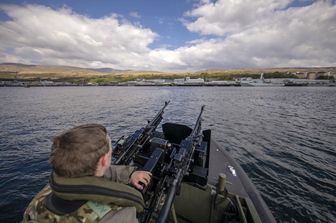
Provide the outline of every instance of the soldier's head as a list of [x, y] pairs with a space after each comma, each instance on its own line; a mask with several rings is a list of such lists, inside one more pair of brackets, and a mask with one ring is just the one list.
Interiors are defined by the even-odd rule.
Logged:
[[59, 175], [65, 177], [99, 176], [102, 176], [111, 163], [111, 155], [112, 151], [110, 138], [105, 127], [98, 124], [87, 124], [85, 125], [78, 126], [66, 131], [58, 136], [54, 138], [49, 161], [54, 171]]

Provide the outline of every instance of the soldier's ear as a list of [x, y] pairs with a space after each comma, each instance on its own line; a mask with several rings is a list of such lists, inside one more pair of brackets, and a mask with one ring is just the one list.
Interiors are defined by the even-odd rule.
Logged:
[[103, 155], [102, 155], [99, 160], [100, 163], [101, 161], [101, 166], [104, 167], [108, 164], [109, 154], [107, 153]]
[[95, 176], [102, 176], [104, 173], [103, 174], [104, 170], [104, 169], [107, 164], [106, 154], [105, 154], [101, 156], [98, 161], [95, 173]]
[[100, 169], [102, 166], [103, 160], [103, 156], [101, 156], [98, 160], [97, 165], [97, 169]]

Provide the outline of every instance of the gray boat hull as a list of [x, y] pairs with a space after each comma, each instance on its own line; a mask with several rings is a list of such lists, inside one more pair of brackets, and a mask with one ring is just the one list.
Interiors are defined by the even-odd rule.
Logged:
[[[247, 175], [241, 167], [229, 154], [229, 153], [222, 148], [213, 140], [211, 140], [210, 151], [209, 171], [208, 182], [210, 184], [215, 185], [217, 181], [219, 173], [224, 173], [230, 183], [226, 187], [228, 192], [239, 195], [241, 197], [249, 198], [254, 205], [262, 222], [269, 223], [276, 222], [271, 212], [258, 191]], [[233, 173], [233, 169], [236, 175], [235, 177]]]

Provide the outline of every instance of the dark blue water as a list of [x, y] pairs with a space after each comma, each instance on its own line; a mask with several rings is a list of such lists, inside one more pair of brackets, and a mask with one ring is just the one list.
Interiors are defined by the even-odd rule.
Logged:
[[47, 162], [51, 144], [52, 137], [66, 129], [84, 123], [99, 123], [106, 126], [113, 138], [127, 134], [143, 126], [161, 107], [165, 100], [171, 100], [171, 104], [166, 109], [164, 121], [175, 121], [192, 126], [198, 115], [201, 105], [206, 104], [203, 126], [213, 129], [213, 136], [242, 166], [259, 190], [278, 222], [336, 222], [336, 88], [266, 88], [166, 87], [63, 87], [61, 88], [0, 88], [0, 190], [0, 222], [17, 222], [21, 220], [23, 211], [33, 196], [46, 184], [50, 170]]

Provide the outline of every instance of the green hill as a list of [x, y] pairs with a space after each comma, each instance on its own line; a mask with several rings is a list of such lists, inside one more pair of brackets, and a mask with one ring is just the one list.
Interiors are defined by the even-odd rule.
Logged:
[[231, 80], [238, 77], [248, 77], [258, 78], [262, 72], [266, 78], [296, 77], [296, 73], [315, 72], [330, 72], [335, 75], [336, 71], [336, 67], [302, 68], [262, 68], [240, 69], [213, 69], [191, 72], [170, 72], [148, 71], [117, 70], [110, 68], [98, 68], [98, 69], [74, 67], [70, 66], [40, 65], [30, 65], [14, 63], [2, 63], [0, 66], [0, 80], [61, 80], [76, 81], [95, 82], [93, 83], [101, 82], [124, 81], [140, 79], [155, 79], [160, 78], [171, 79], [187, 77], [195, 78], [200, 77], [208, 79]]

